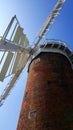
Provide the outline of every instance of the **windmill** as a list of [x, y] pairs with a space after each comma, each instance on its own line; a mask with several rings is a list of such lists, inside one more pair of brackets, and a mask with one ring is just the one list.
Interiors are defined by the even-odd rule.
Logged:
[[[0, 50], [2, 53], [1, 59], [0, 61], [1, 65], [0, 80], [1, 81], [2, 81], [7, 77], [11, 75], [12, 75], [12, 77], [9, 84], [8, 85], [5, 89], [0, 97], [0, 104], [2, 105], [5, 100], [9, 94], [11, 90], [14, 86], [15, 83], [22, 72], [22, 71], [28, 61], [30, 65], [30, 63], [36, 56], [40, 54], [41, 50], [43, 50], [43, 48], [46, 48], [47, 43], [49, 43], [48, 46], [51, 52], [52, 49], [54, 49], [54, 52], [58, 50], [61, 53], [65, 55], [71, 64], [72, 68], [73, 66], [73, 54], [69, 48], [62, 41], [52, 40], [45, 41], [43, 45], [40, 45], [40, 41], [41, 41], [43, 36], [46, 36], [49, 30], [48, 30], [50, 27], [54, 22], [62, 6], [65, 1], [66, 0], [58, 0], [54, 8], [46, 20], [38, 34], [38, 35], [34, 44], [34, 45], [33, 49], [29, 44], [29, 42], [26, 36], [23, 32], [23, 28], [21, 27], [19, 22], [16, 16], [13, 17], [10, 22], [3, 36], [1, 37], [0, 38]], [[36, 62], [38, 62], [37, 60]]]

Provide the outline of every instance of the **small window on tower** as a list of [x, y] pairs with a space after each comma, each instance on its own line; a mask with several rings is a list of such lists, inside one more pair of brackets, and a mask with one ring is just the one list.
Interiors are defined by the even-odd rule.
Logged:
[[40, 58], [38, 58], [34, 60], [34, 62], [35, 64], [39, 62], [40, 62]]
[[28, 117], [29, 119], [34, 120], [36, 117], [36, 111], [34, 110], [35, 111], [30, 111]]

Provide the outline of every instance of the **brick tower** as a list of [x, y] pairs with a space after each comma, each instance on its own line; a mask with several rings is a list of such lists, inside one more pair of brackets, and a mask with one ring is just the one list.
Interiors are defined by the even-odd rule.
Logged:
[[73, 55], [70, 49], [66, 46], [61, 44], [53, 43], [47, 43], [46, 47], [45, 45], [40, 46], [39, 50], [35, 52], [34, 53], [34, 54], [29, 65], [28, 73], [28, 77], [27, 81], [26, 88], [24, 96], [19, 119], [18, 123], [17, 130], [73, 130], [73, 74], [72, 63]]

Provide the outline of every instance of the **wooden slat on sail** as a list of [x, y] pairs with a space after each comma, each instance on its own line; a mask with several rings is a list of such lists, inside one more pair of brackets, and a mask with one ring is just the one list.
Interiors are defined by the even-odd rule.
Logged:
[[0, 73], [0, 81], [3, 81], [7, 72], [12, 59], [13, 55], [13, 53], [9, 52], [5, 60], [4, 64]]
[[13, 68], [12, 73], [15, 73], [20, 70], [26, 65], [28, 57], [28, 54], [24, 53], [17, 53], [17, 54]]
[[18, 69], [18, 65], [20, 61], [21, 53], [17, 53], [17, 54], [14, 64], [13, 68], [12, 73], [16, 73]]
[[28, 54], [24, 53], [22, 53], [21, 56], [20, 61], [18, 65], [18, 70], [19, 70], [25, 66], [27, 62], [28, 56]]
[[19, 43], [20, 38], [23, 33], [23, 27], [22, 29], [19, 25], [18, 27], [15, 34], [13, 41], [17, 43]]
[[20, 44], [22, 45], [26, 48], [29, 44], [29, 42], [25, 34], [23, 34], [21, 35]]

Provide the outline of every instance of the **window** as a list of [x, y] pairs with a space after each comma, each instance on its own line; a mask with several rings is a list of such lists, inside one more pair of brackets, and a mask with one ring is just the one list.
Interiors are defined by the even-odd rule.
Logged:
[[35, 64], [39, 62], [40, 62], [40, 58], [38, 58], [34, 60], [34, 62]]
[[30, 119], [34, 120], [36, 117], [36, 111], [34, 110], [35, 111], [30, 111], [28, 117]]

